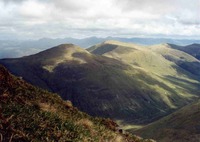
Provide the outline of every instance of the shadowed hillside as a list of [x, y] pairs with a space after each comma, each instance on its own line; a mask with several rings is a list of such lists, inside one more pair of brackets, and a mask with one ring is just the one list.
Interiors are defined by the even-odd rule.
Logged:
[[199, 100], [194, 103], [183, 108], [170, 115], [159, 120], [151, 124], [150, 124], [143, 128], [136, 131], [136, 133], [142, 136], [147, 137], [154, 138], [154, 139], [159, 141], [160, 142], [199, 142], [200, 140], [200, 100]]
[[185, 46], [180, 46], [172, 44], [169, 44], [171, 48], [177, 49], [181, 51], [183, 51], [193, 56], [198, 59], [200, 59], [200, 44], [193, 44]]
[[117, 131], [117, 124], [109, 119], [95, 118], [88, 115], [84, 113], [79, 111], [77, 108], [73, 107], [70, 101], [63, 101], [57, 94], [53, 94], [33, 86], [27, 83], [20, 78], [15, 77], [8, 72], [5, 68], [0, 65], [0, 142], [17, 141], [21, 142], [24, 141], [37, 141], [50, 142], [57, 141], [62, 142], [71, 141], [75, 142], [81, 141], [86, 142], [90, 141], [113, 142], [113, 141], [120, 142], [141, 142], [139, 141], [152, 142], [149, 140], [143, 140], [140, 138], [131, 135], [127, 133], [122, 134]]

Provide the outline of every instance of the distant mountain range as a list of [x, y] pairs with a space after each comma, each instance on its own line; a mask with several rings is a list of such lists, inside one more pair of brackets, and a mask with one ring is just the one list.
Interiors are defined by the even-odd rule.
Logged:
[[37, 40], [0, 40], [0, 58], [5, 58], [20, 57], [29, 55], [34, 54], [54, 46], [61, 44], [68, 43], [72, 43], [81, 47], [86, 48], [99, 43], [109, 40], [117, 40], [122, 42], [126, 42], [135, 43], [143, 45], [151, 45], [156, 44], [167, 43], [179, 45], [183, 46], [195, 43], [200, 43], [200, 40], [196, 40], [178, 39], [156, 38], [126, 38], [112, 37], [100, 38], [94, 37], [91, 37], [82, 39], [68, 38], [60, 38], [54, 39], [48, 38], [44, 38]]

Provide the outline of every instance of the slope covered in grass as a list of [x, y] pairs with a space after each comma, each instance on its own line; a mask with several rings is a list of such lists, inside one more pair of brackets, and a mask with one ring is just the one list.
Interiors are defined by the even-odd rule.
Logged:
[[[129, 43], [125, 43], [117, 41], [106, 41], [102, 43], [93, 46], [93, 47], [86, 49], [90, 52], [94, 54], [99, 54], [108, 57], [123, 61], [124, 62], [132, 65], [138, 67], [145, 69], [147, 71], [156, 73], [160, 75], [161, 74], [165, 74], [163, 75], [174, 73], [175, 71], [170, 68], [171, 64], [169, 61], [165, 60], [165, 58], [154, 52], [153, 52], [148, 48], [144, 46]], [[113, 50], [107, 50], [107, 51], [104, 49], [110, 49], [110, 47], [116, 47], [111, 49]], [[102, 52], [103, 49], [106, 52]]]
[[[197, 65], [192, 64], [200, 62], [195, 58], [189, 54], [186, 53], [172, 48], [173, 47], [169, 44], [163, 44], [148, 46], [143, 46], [129, 43], [125, 43], [117, 41], [105, 41], [105, 42], [93, 46], [87, 49], [90, 52], [94, 54], [101, 55], [119, 60], [132, 65], [137, 66], [144, 69], [144, 70], [160, 76], [160, 75], [165, 76], [173, 76], [186, 79], [189, 77], [192, 77], [192, 75], [199, 75], [192, 72], [190, 72], [189, 67], [194, 69]], [[188, 69], [184, 68], [184, 64], [188, 64]]]
[[129, 134], [122, 134], [116, 131], [117, 129], [117, 124], [111, 120], [107, 119], [95, 118], [90, 116], [85, 113], [79, 111], [77, 108], [73, 107], [70, 101], [63, 101], [57, 94], [53, 94], [33, 86], [27, 83], [21, 79], [13, 76], [6, 69], [0, 65], [0, 141], [4, 142], [13, 141], [41, 141], [45, 142], [56, 141], [62, 142], [71, 141], [76, 142], [81, 141], [86, 142], [90, 141], [105, 142], [109, 141], [110, 142], [132, 142], [149, 141], [147, 140], [143, 140]]

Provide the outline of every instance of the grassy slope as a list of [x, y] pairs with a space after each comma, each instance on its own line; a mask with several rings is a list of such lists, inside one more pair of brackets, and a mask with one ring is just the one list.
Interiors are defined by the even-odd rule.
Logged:
[[111, 120], [107, 119], [95, 118], [88, 115], [84, 113], [79, 111], [77, 108], [73, 107], [69, 101], [63, 101], [57, 94], [53, 94], [35, 87], [25, 82], [21, 79], [13, 76], [3, 67], [0, 64], [0, 141], [4, 142], [9, 141], [58, 141], [62, 142], [67, 141], [86, 141], [84, 142], [93, 141], [102, 141], [135, 142], [146, 141], [133, 136], [126, 134], [121, 134], [116, 131], [117, 124]]
[[106, 51], [108, 52], [104, 52], [101, 55], [117, 59], [129, 64], [134, 65], [137, 67], [139, 67], [143, 68], [147, 71], [161, 74], [168, 74], [176, 72], [170, 68], [171, 64], [171, 63], [166, 60], [161, 56], [153, 52], [146, 47], [141, 46], [133, 44], [126, 43], [115, 41], [106, 41], [106, 42], [94, 46], [88, 49], [91, 53], [97, 54], [101, 53], [101, 50], [106, 48], [110, 48], [110, 46], [114, 46], [116, 47], [111, 50]]
[[141, 136], [154, 138], [160, 142], [167, 142], [171, 141], [176, 142], [189, 142], [187, 141], [194, 142], [198, 142], [200, 141], [199, 136], [200, 138], [200, 121], [199, 123], [200, 117], [200, 100], [199, 100], [194, 103], [183, 108], [173, 113], [168, 116], [161, 119], [151, 124], [150, 124], [143, 128], [136, 131], [136, 133], [140, 134]]
[[[164, 44], [152, 46], [149, 46], [145, 47], [133, 44], [126, 43], [115, 41], [106, 41], [106, 42], [99, 44], [96, 45], [88, 49], [87, 50], [92, 53], [101, 55], [117, 59], [129, 64], [137, 66], [157, 75], [168, 76], [177, 76], [186, 79], [191, 75], [190, 72], [189, 72], [182, 70], [178, 63], [183, 62], [198, 62], [198, 60], [186, 53], [176, 50], [172, 49], [168, 44]], [[113, 47], [115, 48], [110, 48]], [[108, 49], [110, 50], [105, 50]]]

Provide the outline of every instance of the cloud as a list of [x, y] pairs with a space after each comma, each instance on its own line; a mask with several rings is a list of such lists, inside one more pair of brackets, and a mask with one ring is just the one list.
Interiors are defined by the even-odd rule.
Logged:
[[53, 38], [62, 37], [76, 37], [99, 36], [157, 36], [157, 35], [182, 37], [190, 35], [192, 37], [200, 37], [200, 19], [199, 14], [200, 0], [170, 0], [166, 1], [160, 0], [103, 0], [100, 1], [94, 0], [24, 0], [4, 0], [0, 2], [0, 33], [6, 35], [6, 37], [11, 37], [26, 38], [36, 38], [49, 37]]
[[2, 0], [3, 3], [7, 4], [16, 3], [20, 3], [26, 0]]

